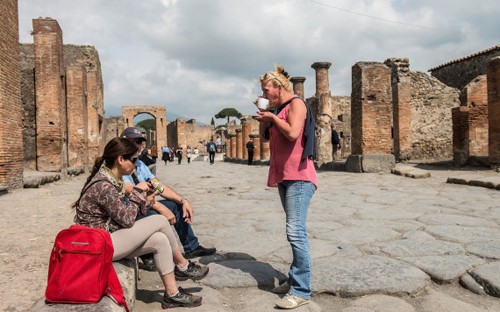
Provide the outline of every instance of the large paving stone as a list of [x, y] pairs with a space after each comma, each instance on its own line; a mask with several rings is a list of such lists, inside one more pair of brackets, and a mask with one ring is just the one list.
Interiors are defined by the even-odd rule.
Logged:
[[484, 241], [488, 241], [500, 237], [500, 229], [481, 227], [467, 227], [463, 226], [441, 225], [436, 226], [426, 226], [425, 231], [438, 238], [454, 242], [467, 243], [477, 242]]
[[471, 253], [475, 254], [482, 257], [500, 260], [500, 240], [490, 240], [492, 241], [481, 242], [477, 242], [469, 244], [466, 246], [466, 250]]
[[254, 287], [271, 289], [276, 285], [278, 281], [283, 281], [287, 279], [283, 272], [287, 273], [287, 267], [281, 264], [274, 264], [257, 261], [247, 260], [228, 260], [209, 264], [210, 272], [201, 282], [206, 285], [218, 289], [227, 287], [231, 288], [248, 287]]
[[386, 241], [395, 239], [399, 237], [399, 233], [391, 229], [375, 227], [364, 227], [362, 228], [353, 226], [349, 226], [344, 228], [333, 231], [326, 233], [322, 233], [317, 235], [318, 239], [328, 240], [343, 243], [351, 244], [355, 245], [360, 244], [366, 244], [379, 241]]
[[366, 295], [371, 294], [385, 294], [400, 295], [415, 294], [419, 292], [430, 284], [430, 280], [429, 276], [419, 269], [405, 262], [384, 257], [376, 256], [367, 256], [362, 258], [348, 259], [335, 257], [313, 261], [313, 274], [312, 279], [313, 291], [316, 293], [326, 292], [331, 293], [344, 297], [349, 297]]
[[440, 283], [448, 283], [456, 280], [474, 266], [484, 263], [484, 260], [472, 256], [460, 255], [437, 255], [435, 256], [402, 257], [400, 259], [408, 262], [416, 266], [431, 276], [432, 279]]
[[465, 251], [461, 245], [457, 243], [453, 243], [439, 240], [416, 240], [404, 239], [382, 244], [381, 245], [381, 251], [394, 257], [416, 256], [435, 255], [465, 254]]
[[469, 272], [474, 278], [478, 283], [482, 285], [486, 293], [496, 297], [500, 297], [500, 262], [495, 262], [491, 263], [485, 264]]
[[420, 300], [420, 305], [422, 310], [418, 311], [427, 312], [436, 312], [440, 311], [453, 312], [488, 312], [491, 310], [485, 310], [455, 298], [449, 296], [440, 292], [430, 290], [428, 294], [424, 296], [422, 300]]
[[372, 311], [395, 312], [414, 312], [415, 310], [412, 306], [403, 300], [392, 296], [382, 295], [371, 295], [355, 300], [350, 304], [354, 307], [362, 307], [371, 309]]
[[486, 219], [466, 216], [462, 215], [442, 214], [429, 214], [431, 215], [420, 216], [417, 220], [423, 223], [430, 225], [458, 225], [462, 226], [483, 227], [499, 227], [496, 223]]

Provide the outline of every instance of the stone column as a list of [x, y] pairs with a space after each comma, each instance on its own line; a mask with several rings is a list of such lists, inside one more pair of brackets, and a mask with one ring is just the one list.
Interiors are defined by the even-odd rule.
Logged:
[[[89, 164], [91, 167], [94, 163], [96, 158], [100, 156], [104, 147], [101, 144], [102, 136], [100, 130], [104, 117], [103, 100], [102, 88], [99, 88], [100, 82], [100, 73], [95, 70], [87, 71], [87, 103], [88, 125], [88, 150]], [[132, 122], [130, 126], [133, 126], [133, 119]]]
[[251, 125], [249, 117], [243, 117], [239, 120], [241, 120], [242, 128], [242, 159], [248, 159], [248, 152], [246, 148], [246, 144], [250, 139]]
[[406, 160], [410, 159], [412, 151], [412, 134], [411, 121], [412, 117], [411, 108], [411, 87], [409, 73], [409, 60], [406, 58], [393, 58], [385, 60], [385, 64], [391, 68], [392, 93], [393, 113], [394, 156], [398, 160]]
[[261, 146], [259, 134], [250, 134], [250, 138], [252, 141], [254, 145], [254, 153], [253, 160], [260, 160], [261, 158], [260, 153], [261, 155]]
[[319, 98], [321, 94], [330, 92], [329, 84], [328, 69], [330, 68], [331, 64], [330, 62], [316, 62], [311, 65], [311, 66], [314, 70], [315, 68], [316, 76], [316, 97], [318, 97]]
[[243, 159], [243, 141], [242, 143], [243, 138], [242, 133], [242, 129], [236, 129], [236, 158], [239, 159]]
[[315, 115], [317, 129], [316, 132], [316, 161], [319, 166], [326, 163], [332, 163], [333, 159], [332, 154], [331, 133], [332, 109], [332, 102], [329, 85], [328, 73], [331, 63], [327, 62], [314, 62], [311, 66], [316, 72], [316, 94], [317, 102], [316, 117]]
[[66, 154], [67, 133], [66, 114], [65, 89], [65, 72], [63, 54], [63, 48], [62, 31], [57, 21], [49, 18], [43, 19], [33, 19], [33, 24], [35, 59], [35, 79], [36, 101], [37, 143], [37, 170], [42, 171], [53, 171], [60, 172], [66, 164], [64, 157]]
[[299, 77], [293, 77], [290, 79], [293, 85], [293, 90], [294, 94], [298, 95], [300, 98], [305, 99], [304, 94], [304, 83], [306, 79], [305, 77], [301, 77], [297, 76]]
[[500, 57], [497, 56], [489, 61], [487, 68], [487, 79], [488, 101], [488, 123], [489, 127], [488, 130], [489, 140], [488, 138], [489, 146], [489, 161], [492, 166], [496, 167], [500, 167]]
[[21, 98], [21, 73], [18, 18], [18, 1], [14, 0], [1, 1], [0, 8], [0, 17], [2, 28], [0, 32], [0, 52], [1, 58], [0, 65], [0, 195], [5, 191], [1, 189], [2, 186], [9, 188], [19, 188], [23, 186], [23, 126], [24, 110]]
[[237, 151], [237, 144], [236, 139], [237, 141], [236, 134], [229, 134], [230, 140], [230, 144], [231, 156], [229, 156], [233, 159], [235, 159], [237, 154], [236, 149]]

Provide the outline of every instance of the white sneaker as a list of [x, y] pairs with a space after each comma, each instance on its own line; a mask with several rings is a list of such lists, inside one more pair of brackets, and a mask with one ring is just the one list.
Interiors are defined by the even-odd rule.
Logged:
[[301, 298], [299, 297], [288, 294], [287, 293], [284, 297], [276, 302], [276, 306], [283, 309], [293, 309], [303, 305], [308, 304], [310, 300]]

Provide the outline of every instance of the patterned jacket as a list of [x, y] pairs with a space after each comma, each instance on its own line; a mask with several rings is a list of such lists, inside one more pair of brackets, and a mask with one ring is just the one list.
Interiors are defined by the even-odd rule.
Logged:
[[91, 227], [104, 229], [110, 232], [123, 228], [129, 228], [133, 226], [138, 214], [144, 215], [150, 207], [147, 204], [145, 197], [134, 188], [130, 195], [126, 196], [122, 194], [121, 186], [113, 184], [109, 177], [98, 171], [88, 185], [84, 193], [80, 199], [78, 207], [76, 208], [75, 223]]

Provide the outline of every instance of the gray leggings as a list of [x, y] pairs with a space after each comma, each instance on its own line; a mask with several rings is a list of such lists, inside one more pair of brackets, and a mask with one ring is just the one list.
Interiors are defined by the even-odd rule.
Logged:
[[136, 221], [134, 225], [130, 228], [121, 229], [111, 233], [111, 237], [114, 248], [113, 261], [119, 260], [125, 258], [131, 258], [150, 253], [154, 253], [154, 259], [158, 271], [162, 276], [171, 272], [174, 270], [174, 264], [172, 252], [178, 248], [176, 237], [166, 217], [159, 215], [152, 215]]

